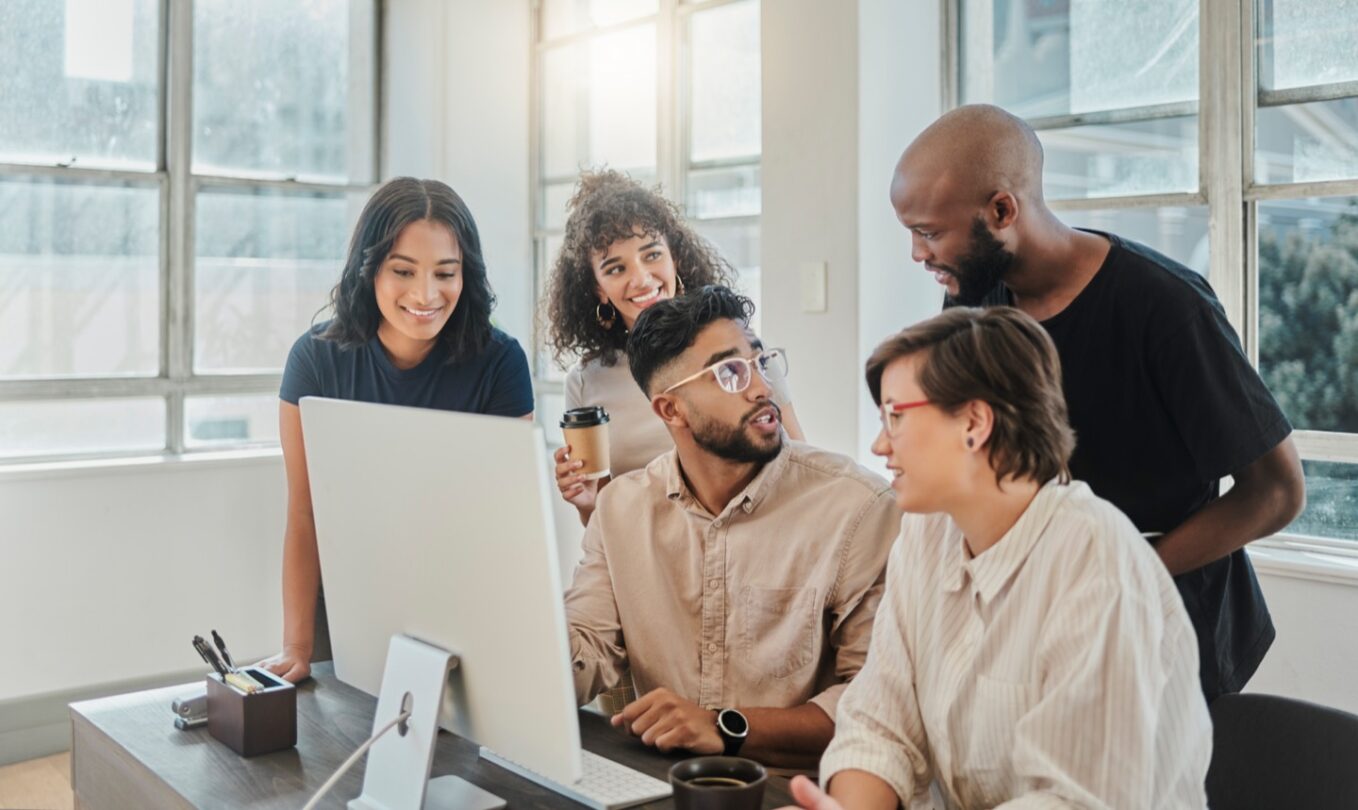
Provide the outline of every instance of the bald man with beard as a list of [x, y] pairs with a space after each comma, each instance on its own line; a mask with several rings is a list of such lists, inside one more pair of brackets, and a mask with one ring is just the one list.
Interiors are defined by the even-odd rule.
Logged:
[[[1275, 631], [1244, 545], [1288, 526], [1305, 505], [1304, 480], [1290, 424], [1250, 364], [1211, 287], [1199, 274], [1150, 248], [1112, 234], [1072, 228], [1061, 222], [1045, 205], [1042, 188], [1043, 147], [1024, 121], [994, 106], [972, 104], [943, 115], [904, 151], [893, 178], [889, 196], [899, 220], [912, 234], [912, 259], [923, 264], [946, 289], [946, 306], [1013, 305], [1042, 322], [1059, 350], [1070, 420], [1078, 440], [1070, 472], [1121, 509], [1148, 538], [1176, 581], [1198, 635], [1201, 686], [1208, 701], [1243, 688], [1274, 639]], [[1235, 482], [1223, 496], [1219, 484], [1225, 475]]]

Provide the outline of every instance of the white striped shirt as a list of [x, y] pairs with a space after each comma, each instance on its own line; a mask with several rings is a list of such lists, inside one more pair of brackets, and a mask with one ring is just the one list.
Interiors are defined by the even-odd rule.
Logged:
[[947, 515], [906, 515], [889, 561], [886, 593], [878, 612], [867, 661], [840, 701], [834, 738], [820, 765], [822, 781], [849, 768], [869, 772], [890, 784], [906, 807], [926, 807], [932, 779], [951, 808], [1205, 808], [1204, 782], [1211, 753], [1211, 725], [1199, 684], [1196, 638], [1175, 585], [1155, 553], [1122, 513], [1078, 482], [1069, 485], [1045, 484], [1023, 515], [998, 543], [972, 559], [960, 530]]

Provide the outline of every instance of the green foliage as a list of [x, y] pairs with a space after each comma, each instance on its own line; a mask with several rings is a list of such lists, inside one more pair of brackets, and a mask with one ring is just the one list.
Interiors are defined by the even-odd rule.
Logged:
[[1260, 272], [1259, 319], [1260, 373], [1293, 425], [1300, 429], [1358, 432], [1358, 200], [1334, 222], [1328, 239], [1315, 239], [1293, 232], [1280, 240], [1274, 232], [1261, 230], [1259, 242]]

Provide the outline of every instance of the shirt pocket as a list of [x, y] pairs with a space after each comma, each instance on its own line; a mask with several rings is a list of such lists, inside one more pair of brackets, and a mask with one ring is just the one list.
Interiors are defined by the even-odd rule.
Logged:
[[965, 794], [969, 803], [990, 806], [1004, 801], [1012, 791], [1014, 776], [1012, 756], [1017, 725], [1033, 706], [1036, 691], [1030, 684], [1004, 681], [981, 675], [977, 678], [974, 704], [968, 727], [968, 751], [963, 770], [970, 787]]
[[744, 586], [740, 593], [740, 627], [741, 649], [749, 669], [761, 673], [763, 679], [781, 679], [797, 674], [811, 664], [818, 648], [818, 615], [815, 588], [771, 588]]

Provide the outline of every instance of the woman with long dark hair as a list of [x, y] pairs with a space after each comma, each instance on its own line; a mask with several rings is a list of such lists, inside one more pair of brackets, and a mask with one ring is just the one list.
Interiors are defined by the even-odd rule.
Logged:
[[490, 325], [495, 299], [489, 283], [476, 225], [464, 201], [443, 182], [403, 177], [386, 182], [369, 200], [359, 217], [340, 279], [331, 296], [332, 319], [316, 325], [296, 341], [287, 360], [280, 393], [280, 436], [288, 483], [288, 506], [283, 565], [284, 634], [282, 652], [266, 661], [271, 671], [293, 682], [308, 676], [310, 661], [329, 659], [329, 641], [320, 589], [320, 569], [298, 401], [307, 395], [531, 419], [533, 408], [532, 382], [526, 355], [516, 340]]

